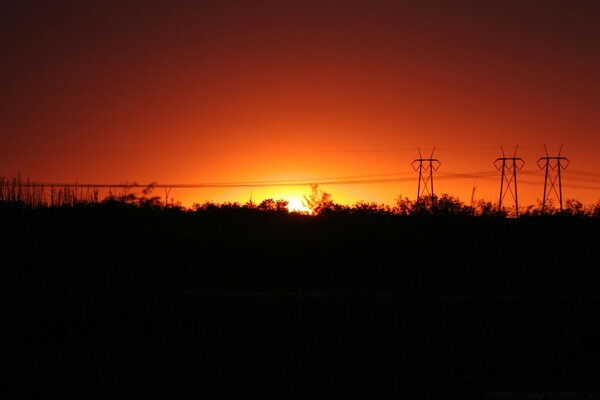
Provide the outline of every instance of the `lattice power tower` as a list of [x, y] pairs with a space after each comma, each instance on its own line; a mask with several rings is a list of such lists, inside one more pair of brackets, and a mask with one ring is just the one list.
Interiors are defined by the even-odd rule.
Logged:
[[546, 146], [544, 145], [546, 156], [538, 159], [537, 163], [540, 169], [545, 169], [544, 192], [542, 206], [542, 213], [544, 213], [546, 208], [546, 202], [554, 192], [559, 202], [560, 210], [561, 212], [563, 209], [562, 183], [561, 170], [566, 169], [570, 162], [566, 157], [561, 157], [561, 153], [563, 148], [562, 144], [559, 150], [558, 155], [553, 157], [549, 156]]
[[418, 147], [419, 159], [415, 159], [411, 164], [414, 170], [419, 172], [418, 185], [418, 190], [417, 201], [423, 196], [428, 195], [434, 200], [434, 172], [437, 171], [441, 163], [438, 159], [434, 159], [433, 156], [435, 149], [434, 147], [429, 158], [423, 158], [420, 150]]
[[503, 147], [501, 145], [502, 157], [496, 159], [494, 162], [496, 169], [501, 172], [501, 176], [500, 193], [498, 207], [501, 212], [503, 201], [507, 194], [510, 193], [515, 205], [516, 217], [519, 217], [518, 193], [517, 178], [517, 173], [524, 165], [524, 161], [522, 158], [516, 157], [518, 146], [516, 146], [514, 153], [512, 157], [506, 157]]

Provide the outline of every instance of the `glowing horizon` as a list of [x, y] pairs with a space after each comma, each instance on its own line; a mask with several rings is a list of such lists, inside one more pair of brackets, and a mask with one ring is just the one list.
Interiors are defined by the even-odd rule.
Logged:
[[[544, 154], [544, 143], [553, 155], [564, 144], [563, 153], [573, 162], [564, 174], [565, 196], [593, 205], [600, 197], [600, 160], [595, 154], [600, 148], [600, 74], [600, 26], [594, 17], [600, 13], [600, 5], [588, 2], [528, 4], [508, 1], [501, 4], [464, 0], [446, 4], [426, 1], [413, 4], [391, 1], [328, 3], [307, 1], [297, 5], [233, 1], [197, 4], [177, 0], [148, 6], [126, 0], [110, 6], [67, 0], [58, 4], [3, 4], [4, 23], [2, 76], [7, 77], [0, 99], [0, 176], [12, 177], [18, 172], [42, 182], [122, 183], [127, 182], [159, 183], [301, 181], [318, 184], [342, 205], [362, 201], [392, 204], [397, 196], [416, 197], [416, 175], [410, 166], [419, 146], [426, 153], [436, 146], [436, 155], [442, 162], [435, 190], [469, 202], [475, 187], [474, 198], [497, 202], [500, 179], [493, 165], [502, 144], [509, 153], [519, 144], [519, 156], [526, 161], [519, 189], [521, 204], [533, 204], [542, 196], [543, 174], [534, 163]], [[172, 195], [186, 205], [207, 200], [247, 202], [250, 188], [173, 189]], [[309, 187], [253, 187], [253, 199], [279, 198], [291, 194], [297, 199], [311, 192]], [[382, 178], [378, 183], [335, 184], [318, 182], [330, 177], [376, 176]], [[388, 183], [383, 179], [394, 172], [407, 179]]]

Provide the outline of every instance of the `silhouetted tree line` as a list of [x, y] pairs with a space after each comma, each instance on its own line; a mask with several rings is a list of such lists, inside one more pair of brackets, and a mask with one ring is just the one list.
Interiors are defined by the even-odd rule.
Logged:
[[[331, 194], [320, 190], [314, 184], [312, 194], [304, 196], [303, 204], [311, 212], [289, 211], [287, 201], [283, 199], [266, 199], [258, 203], [250, 201], [245, 203], [233, 202], [226, 202], [220, 203], [209, 201], [202, 203], [194, 203], [190, 210], [195, 212], [238, 211], [253, 211], [286, 214], [309, 214], [317, 216], [337, 215], [424, 216], [465, 216], [503, 218], [515, 216], [515, 208], [505, 208], [499, 209], [497, 203], [484, 200], [479, 200], [475, 205], [468, 205], [452, 195], [446, 194], [439, 196], [425, 196], [416, 200], [412, 200], [406, 197], [399, 196], [393, 206], [374, 202], [359, 201], [351, 205], [344, 205], [335, 202]], [[536, 205], [530, 205], [520, 210], [520, 217], [532, 217], [547, 215], [600, 218], [600, 201], [595, 204], [586, 206], [578, 200], [568, 198], [562, 211], [548, 199], [543, 213], [541, 201]], [[122, 203], [136, 206], [161, 208], [163, 205], [158, 198], [137, 197], [131, 194], [127, 197], [105, 199], [103, 203]], [[181, 206], [172, 205], [169, 207], [184, 210]]]
[[[102, 197], [98, 188], [76, 185], [48, 187], [37, 184], [29, 179], [24, 180], [18, 175], [10, 180], [0, 176], [0, 204], [29, 208], [86, 205], [130, 206], [135, 207], [161, 209], [165, 208], [187, 210], [179, 204], [173, 201], [169, 202], [160, 196], [152, 195], [156, 185], [151, 184], [138, 192], [133, 192], [133, 185], [129, 187], [125, 185], [116, 189], [108, 188], [108, 194]], [[498, 204], [483, 199], [474, 204], [468, 205], [452, 195], [444, 194], [437, 196], [425, 196], [415, 200], [399, 196], [393, 206], [372, 202], [360, 201], [352, 205], [344, 205], [336, 203], [331, 194], [322, 190], [316, 184], [311, 186], [311, 194], [304, 196], [303, 203], [312, 215], [321, 215], [344, 214], [419, 216], [470, 216], [504, 218], [516, 215], [514, 207], [499, 209]], [[190, 210], [197, 212], [211, 212], [220, 211], [231, 212], [250, 211], [303, 214], [298, 211], [289, 211], [287, 200], [270, 198], [257, 203], [250, 201], [246, 203], [232, 202], [219, 203], [211, 201], [193, 204]], [[600, 199], [596, 204], [586, 205], [575, 199], [567, 199], [562, 211], [549, 199], [543, 213], [541, 201], [534, 205], [529, 205], [519, 210], [522, 217], [531, 217], [547, 215], [600, 218]]]
[[[442, 194], [441, 196], [425, 197], [415, 200], [407, 198], [398, 197], [394, 206], [372, 202], [359, 201], [351, 205], [344, 205], [336, 203], [329, 197], [323, 197], [324, 201], [304, 201], [305, 206], [311, 210], [310, 215], [359, 215], [402, 216], [451, 216], [501, 218], [511, 217], [515, 215], [515, 208], [498, 208], [497, 203], [481, 200], [472, 206], [467, 205], [455, 197], [447, 194]], [[244, 204], [236, 202], [230, 202], [218, 203], [209, 201], [202, 203], [196, 203], [191, 207], [192, 211], [200, 212], [231, 211], [249, 211], [272, 212], [287, 214], [309, 214], [297, 211], [288, 211], [288, 201], [281, 199], [266, 199], [259, 203], [248, 202]], [[546, 215], [587, 218], [600, 218], [600, 201], [593, 205], [585, 206], [578, 200], [568, 199], [562, 212], [549, 201], [546, 205], [544, 213], [540, 202], [536, 205], [530, 205], [519, 211], [522, 218]]]

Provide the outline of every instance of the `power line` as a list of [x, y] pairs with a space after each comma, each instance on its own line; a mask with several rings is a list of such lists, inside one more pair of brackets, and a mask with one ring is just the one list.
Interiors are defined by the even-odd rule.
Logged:
[[[432, 158], [433, 152], [428, 160], [422, 157], [413, 161], [413, 168], [418, 161], [419, 166], [414, 169], [419, 171], [419, 177], [408, 177], [414, 172], [393, 172], [344, 176], [338, 176], [319, 178], [308, 178], [292, 180], [266, 180], [244, 181], [208, 182], [194, 183], [169, 183], [165, 184], [151, 183], [146, 184], [130, 183], [76, 183], [52, 182], [48, 183], [42, 182], [19, 182], [20, 186], [25, 187], [30, 186], [50, 188], [104, 188], [108, 189], [119, 188], [127, 189], [140, 188], [185, 189], [218, 188], [287, 187], [285, 186], [308, 187], [315, 184], [335, 186], [336, 185], [380, 184], [404, 182], [413, 182], [418, 179], [418, 194], [422, 195], [426, 190], [433, 196], [433, 173], [439, 166], [439, 160]], [[588, 185], [567, 184], [563, 186], [562, 181], [556, 182], [562, 194], [562, 187], [588, 190], [600, 190], [600, 187], [594, 186], [595, 182], [600, 184], [600, 180], [584, 178], [600, 178], [600, 173], [570, 169], [567, 173], [571, 180], [588, 183]], [[494, 179], [496, 172], [492, 171], [462, 172], [446, 172], [437, 172], [436, 180], [480, 179], [487, 180]], [[521, 170], [520, 174], [540, 176], [543, 172], [539, 170]], [[541, 182], [519, 180], [519, 183], [530, 185], [542, 185]], [[3, 185], [11, 184], [11, 180], [4, 180]], [[561, 169], [565, 166], [563, 161]], [[543, 156], [540, 160], [546, 160]], [[399, 149], [390, 149], [394, 151]]]
[[[325, 185], [375, 184], [380, 183], [413, 182], [417, 180], [417, 177], [393, 177], [399, 173], [381, 174], [363, 175], [366, 179], [356, 179], [356, 177], [361, 177], [361, 175], [345, 177], [337, 177], [315, 179], [311, 179], [292, 181], [255, 181], [233, 182], [181, 183], [168, 183], [164, 184], [154, 183], [141, 184], [137, 183], [91, 183], [39, 182], [21, 182], [19, 186], [26, 187], [57, 187], [102, 188], [145, 188], [149, 187], [158, 188], [233, 188], [264, 187], [305, 186], [310, 186], [314, 184]], [[490, 180], [496, 180], [495, 176], [498, 172], [490, 171], [488, 172], [460, 173], [441, 173], [436, 177], [436, 181], [444, 180], [476, 179]], [[600, 190], [600, 187], [585, 185], [581, 185], [563, 184], [563, 187]], [[520, 184], [543, 185], [543, 182], [539, 182], [527, 180], [519, 180]], [[379, 176], [382, 178], [368, 178], [371, 176]], [[6, 185], [11, 181], [5, 181]], [[590, 181], [581, 179], [581, 181]]]
[[591, 172], [587, 171], [575, 170], [569, 170], [568, 172], [564, 172], [568, 175], [573, 175], [571, 174], [585, 176], [596, 177], [600, 178], [600, 173]]

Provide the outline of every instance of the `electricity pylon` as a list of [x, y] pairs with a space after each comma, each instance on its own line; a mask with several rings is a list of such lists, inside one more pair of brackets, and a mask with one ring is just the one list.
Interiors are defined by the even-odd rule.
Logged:
[[[550, 157], [547, 150], [546, 145], [544, 145], [546, 156], [538, 159], [537, 163], [540, 169], [545, 169], [544, 192], [542, 206], [542, 213], [544, 213], [547, 200], [553, 192], [559, 200], [560, 210], [561, 212], [563, 209], [562, 185], [561, 174], [561, 170], [566, 169], [570, 162], [566, 157], [561, 157], [561, 153], [564, 145], [561, 145], [557, 156]], [[558, 183], [558, 192], [556, 186]]]
[[[516, 216], [517, 218], [519, 215], [518, 196], [517, 177], [517, 171], [521, 170], [524, 165], [524, 160], [516, 156], [518, 145], [517, 145], [512, 157], [506, 157], [503, 147], [501, 145], [502, 157], [496, 159], [494, 162], [496, 169], [501, 172], [501, 176], [500, 193], [498, 206], [500, 212], [502, 209], [502, 204], [505, 197], [510, 192], [515, 204]], [[506, 188], [504, 185], [506, 182]]]
[[[432, 158], [435, 150], [435, 147], [434, 147], [429, 158], [423, 158], [420, 150], [418, 147], [419, 159], [415, 159], [411, 164], [414, 170], [419, 172], [418, 185], [418, 190], [417, 201], [424, 195], [429, 194], [433, 201], [434, 197], [434, 172], [437, 171], [442, 162], [437, 159]], [[422, 182], [424, 186], [421, 186]]]

